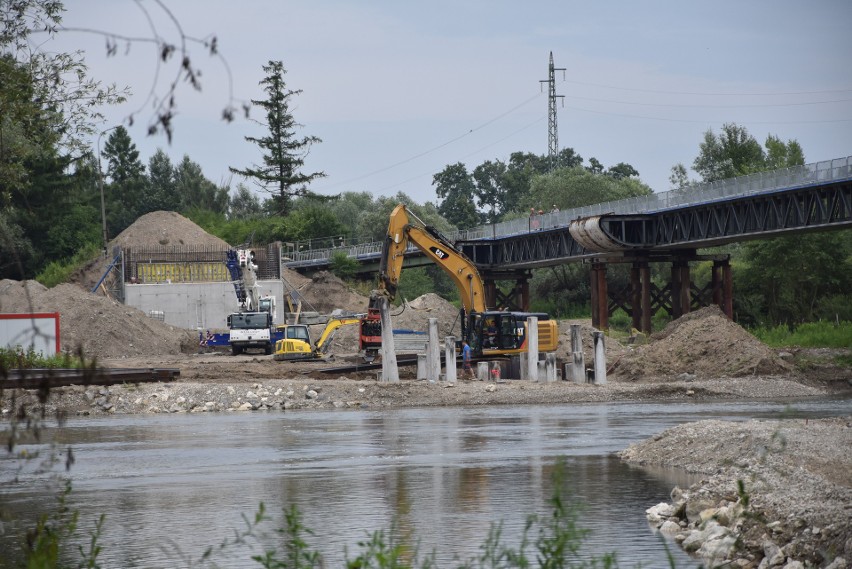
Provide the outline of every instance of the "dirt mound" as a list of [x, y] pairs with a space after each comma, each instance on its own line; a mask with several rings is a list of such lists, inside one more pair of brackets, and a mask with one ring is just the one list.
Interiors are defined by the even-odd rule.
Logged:
[[92, 289], [105, 273], [112, 259], [112, 251], [115, 246], [126, 248], [169, 246], [210, 247], [230, 247], [225, 241], [208, 233], [189, 219], [175, 212], [169, 211], [157, 211], [143, 215], [111, 241], [108, 248], [109, 253], [106, 257], [99, 255], [71, 275], [69, 282], [79, 284], [88, 290]]
[[308, 280], [303, 277], [303, 285], [295, 285], [290, 279], [292, 275], [287, 276], [288, 282], [293, 284], [307, 306], [303, 306], [303, 311], [310, 310], [325, 314], [330, 314], [337, 309], [350, 313], [362, 313], [366, 312], [369, 300], [367, 297], [353, 290], [343, 281], [328, 271], [320, 271], [314, 275], [312, 279]]
[[689, 314], [670, 323], [664, 330], [652, 336], [649, 344], [636, 347], [632, 353], [626, 354], [615, 364], [614, 374], [623, 379], [635, 379], [668, 376], [688, 373], [700, 378], [727, 376], [734, 377], [749, 375], [773, 375], [790, 373], [793, 367], [781, 359], [770, 349], [738, 325], [730, 320], [714, 305]]
[[[591, 325], [591, 320], [575, 319], [558, 321], [559, 339], [556, 355], [558, 361], [567, 362], [573, 361], [571, 338], [571, 325], [578, 324], [580, 328], [584, 357], [587, 367], [591, 367], [594, 360], [594, 333], [600, 331]], [[619, 360], [628, 350], [617, 340], [611, 337], [606, 337], [604, 343], [607, 361], [611, 363]]]
[[182, 246], [214, 247], [230, 247], [225, 241], [208, 233], [189, 219], [173, 211], [155, 211], [142, 216], [112, 240], [109, 246], [134, 247]]
[[137, 356], [154, 356], [195, 350], [197, 341], [193, 332], [170, 326], [160, 321], [149, 318], [142, 312], [102, 296], [95, 295], [74, 284], [62, 284], [49, 290], [34, 281], [20, 282], [4, 280], [0, 282], [0, 312], [59, 312], [61, 346], [64, 351], [74, 352], [80, 348], [89, 356], [101, 358], [117, 358]]

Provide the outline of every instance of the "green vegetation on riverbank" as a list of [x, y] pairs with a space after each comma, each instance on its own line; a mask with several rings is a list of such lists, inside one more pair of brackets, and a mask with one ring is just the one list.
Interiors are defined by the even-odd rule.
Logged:
[[828, 348], [852, 348], [852, 322], [847, 321], [835, 322], [819, 321], [800, 324], [792, 328], [784, 325], [772, 327], [760, 327], [750, 330], [756, 337], [766, 344], [774, 348], [793, 347], [793, 346], [811, 348], [821, 347]]

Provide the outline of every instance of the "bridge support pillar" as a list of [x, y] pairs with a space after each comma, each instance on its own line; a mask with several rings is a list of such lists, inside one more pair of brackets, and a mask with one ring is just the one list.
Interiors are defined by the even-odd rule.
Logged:
[[[532, 276], [527, 272], [514, 272], [509, 274], [492, 272], [493, 273], [483, 273], [483, 277], [485, 288], [485, 302], [487, 307], [498, 309], [504, 308], [517, 311], [529, 311], [530, 307], [529, 286], [529, 280]], [[507, 294], [503, 294], [496, 284], [496, 280], [508, 280], [513, 278], [516, 282], [511, 291]]]
[[649, 263], [645, 261], [633, 263], [630, 274], [630, 302], [632, 321], [632, 328], [647, 334], [651, 334], [651, 319], [652, 315], [650, 270]]
[[722, 311], [729, 319], [733, 320], [733, 301], [732, 272], [729, 259], [714, 261], [711, 275], [712, 297], [713, 303], [718, 305]]
[[606, 330], [608, 327], [608, 318], [609, 314], [608, 305], [609, 303], [606, 276], [606, 263], [601, 263], [597, 262], [592, 264], [591, 277], [591, 294], [592, 316], [592, 325], [600, 330]]
[[689, 265], [687, 261], [675, 261], [672, 263], [671, 276], [671, 289], [672, 317], [676, 319], [690, 312], [691, 300], [691, 285]]

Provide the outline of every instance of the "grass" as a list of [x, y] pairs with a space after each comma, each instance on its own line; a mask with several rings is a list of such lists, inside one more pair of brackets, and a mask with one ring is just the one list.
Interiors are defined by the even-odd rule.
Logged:
[[83, 360], [78, 356], [65, 353], [47, 357], [36, 351], [31, 347], [25, 351], [20, 345], [13, 348], [0, 347], [0, 370], [19, 369], [47, 368], [51, 369], [66, 368], [80, 368], [85, 366]]
[[852, 348], [852, 322], [844, 321], [838, 323], [823, 321], [804, 323], [792, 328], [784, 325], [773, 327], [759, 327], [749, 331], [769, 347], [780, 348], [797, 346], [801, 347]]
[[97, 244], [91, 244], [77, 251], [74, 256], [67, 260], [50, 262], [35, 278], [41, 284], [49, 288], [69, 281], [72, 274], [78, 269], [84, 266], [102, 252]]

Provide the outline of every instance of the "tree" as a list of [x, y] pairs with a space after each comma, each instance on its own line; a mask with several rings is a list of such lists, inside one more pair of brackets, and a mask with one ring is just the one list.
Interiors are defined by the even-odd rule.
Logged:
[[120, 126], [111, 132], [105, 143], [102, 155], [106, 162], [106, 172], [109, 182], [104, 188], [109, 235], [116, 235], [135, 221], [140, 214], [141, 203], [148, 191], [148, 181], [145, 175], [145, 167], [140, 159], [138, 150], [124, 127]]
[[670, 190], [682, 190], [687, 188], [694, 182], [690, 182], [686, 168], [681, 162], [672, 167], [669, 178]]
[[198, 208], [219, 213], [226, 213], [229, 203], [229, 191], [227, 187], [218, 187], [204, 176], [200, 166], [191, 160], [188, 155], [184, 155], [182, 160], [175, 169], [174, 176], [175, 190], [180, 201], [180, 211], [187, 211], [193, 208]]
[[480, 206], [486, 210], [485, 219], [486, 223], [496, 223], [499, 219], [504, 210], [505, 196], [505, 184], [506, 166], [500, 160], [494, 162], [487, 161], [476, 167], [473, 173], [473, 178], [475, 182], [475, 188], [474, 193], [478, 200]]
[[242, 169], [231, 167], [229, 171], [254, 180], [259, 187], [271, 194], [275, 211], [280, 215], [286, 215], [290, 210], [290, 203], [293, 197], [305, 194], [310, 183], [314, 180], [325, 176], [324, 171], [305, 174], [301, 172], [311, 145], [322, 141], [317, 136], [296, 137], [296, 128], [301, 126], [295, 120], [290, 110], [290, 99], [302, 92], [289, 89], [283, 79], [286, 72], [281, 61], [271, 61], [263, 67], [266, 77], [260, 82], [268, 98], [264, 100], [252, 100], [253, 104], [261, 106], [266, 112], [267, 137], [245, 137], [246, 140], [257, 145], [263, 153], [263, 165]]
[[639, 176], [639, 172], [629, 164], [620, 161], [619, 163], [611, 167], [606, 171], [606, 175], [619, 179]]
[[437, 196], [442, 200], [438, 207], [438, 211], [447, 221], [460, 228], [465, 229], [474, 227], [480, 224], [482, 219], [476, 208], [474, 200], [476, 188], [473, 178], [468, 172], [464, 164], [460, 162], [446, 167], [443, 171], [434, 175], [432, 184], [436, 189]]
[[142, 198], [139, 211], [139, 215], [155, 211], [178, 211], [180, 207], [180, 199], [178, 195], [175, 177], [175, 171], [168, 156], [163, 150], [158, 148], [154, 155], [149, 159], [148, 166], [149, 173], [148, 178], [147, 191]]
[[564, 210], [599, 203], [652, 194], [651, 188], [635, 178], [624, 178], [618, 179], [608, 176], [592, 173], [581, 166], [569, 169], [560, 169], [533, 179], [529, 193], [524, 204], [525, 208], [532, 207], [538, 209], [544, 204], [553, 204]]
[[602, 163], [598, 161], [595, 157], [591, 157], [589, 161], [589, 165], [587, 168], [588, 171], [594, 174], [602, 174], [604, 170]]
[[767, 170], [772, 170], [790, 167], [804, 164], [805, 160], [803, 150], [797, 141], [789, 140], [786, 144], [776, 136], [769, 134], [765, 142], [766, 153], [765, 162], [765, 166]]
[[720, 133], [717, 137], [711, 129], [705, 132], [703, 141], [700, 145], [699, 154], [693, 164], [693, 169], [698, 172], [704, 182], [711, 182], [761, 171], [766, 167], [763, 150], [758, 142], [750, 135], [745, 127], [738, 126], [734, 123], [725, 123], [722, 128]]
[[231, 198], [230, 202], [229, 219], [250, 219], [258, 217], [262, 214], [263, 209], [259, 199], [249, 188], [242, 184], [238, 184], [235, 195]]

